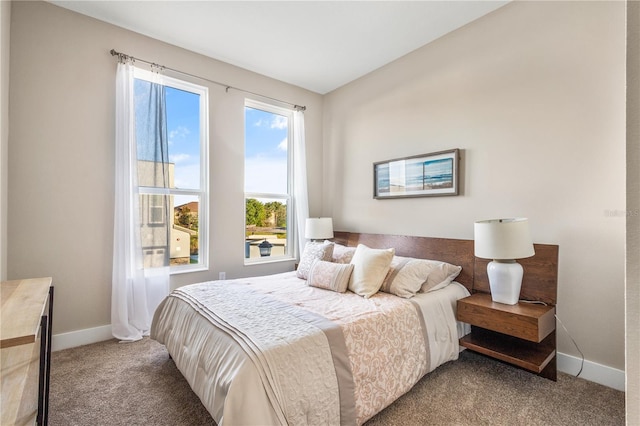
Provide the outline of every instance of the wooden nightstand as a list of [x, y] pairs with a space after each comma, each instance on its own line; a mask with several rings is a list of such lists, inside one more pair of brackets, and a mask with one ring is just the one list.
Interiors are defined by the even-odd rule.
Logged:
[[552, 380], [557, 381], [555, 321], [555, 307], [536, 304], [520, 303], [516, 305], [509, 305], [493, 302], [490, 294], [482, 293], [476, 293], [457, 302], [457, 319], [472, 325], [472, 332], [460, 339], [460, 345], [472, 350], [517, 366]]

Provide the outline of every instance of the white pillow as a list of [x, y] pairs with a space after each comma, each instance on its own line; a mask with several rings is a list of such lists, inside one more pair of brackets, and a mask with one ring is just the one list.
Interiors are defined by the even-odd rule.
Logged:
[[349, 283], [348, 289], [357, 294], [368, 298], [375, 294], [379, 290], [386, 275], [395, 252], [394, 248], [386, 249], [372, 249], [360, 243], [356, 249], [351, 262], [354, 266]]
[[350, 264], [340, 264], [326, 261], [316, 260], [310, 270], [308, 276], [307, 283], [309, 286], [316, 287], [341, 293], [346, 292], [351, 274], [353, 270], [354, 266]]
[[432, 260], [427, 260], [431, 269], [426, 281], [422, 286], [420, 292], [428, 292], [437, 290], [445, 287], [448, 285], [458, 276], [463, 267], [450, 264], [445, 262]]
[[351, 247], [345, 246], [334, 242], [334, 247], [331, 261], [337, 263], [346, 264], [350, 263], [352, 259], [356, 249], [355, 247]]
[[308, 274], [313, 264], [317, 260], [330, 261], [332, 256], [334, 243], [328, 241], [320, 242], [316, 242], [309, 241], [306, 244], [296, 272], [297, 277], [307, 280]]
[[411, 298], [418, 292], [426, 281], [432, 268], [428, 260], [418, 259], [406, 257], [394, 256], [387, 274], [379, 291], [381, 291], [405, 298]]

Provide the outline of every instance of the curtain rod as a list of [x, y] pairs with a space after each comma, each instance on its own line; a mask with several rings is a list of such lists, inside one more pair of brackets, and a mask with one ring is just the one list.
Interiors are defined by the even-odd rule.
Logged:
[[115, 49], [111, 49], [110, 52], [112, 56], [117, 56], [121, 62], [129, 60], [142, 62], [161, 70], [167, 70], [198, 79], [206, 81], [220, 86], [225, 87], [225, 91], [227, 92], [231, 89], [254, 95], [282, 103], [292, 106], [295, 111], [305, 111], [307, 106], [302, 106], [267, 96], [247, 90], [235, 87], [230, 85], [192, 74], [178, 70], [155, 63], [116, 51]]

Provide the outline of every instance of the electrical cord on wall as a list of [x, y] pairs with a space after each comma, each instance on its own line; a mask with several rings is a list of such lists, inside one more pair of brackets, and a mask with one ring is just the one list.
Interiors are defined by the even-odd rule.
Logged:
[[[573, 343], [576, 349], [581, 355], [581, 365], [579, 370], [575, 377], [579, 377], [583, 370], [585, 359], [584, 355], [577, 343], [573, 338], [566, 327], [560, 319], [557, 314], [554, 314], [555, 319], [558, 321], [569, 337]], [[539, 304], [547, 306], [547, 303], [540, 301], [519, 300], [520, 302], [532, 304]]]
[[581, 373], [583, 370], [585, 358], [584, 355], [580, 349], [576, 342], [570, 334], [569, 332], [560, 319], [556, 313], [555, 315], [554, 315], [571, 340], [579, 353], [580, 353], [581, 357], [581, 365], [579, 371], [575, 376], [575, 377], [579, 377]]

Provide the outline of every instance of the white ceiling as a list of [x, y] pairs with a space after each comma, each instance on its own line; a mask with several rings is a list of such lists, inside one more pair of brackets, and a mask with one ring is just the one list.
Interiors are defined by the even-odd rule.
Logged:
[[[329, 92], [378, 68], [506, 4], [508, 1], [475, 0], [471, 1], [211, 1], [79, 1], [49, 0], [54, 4], [222, 61], [322, 94]], [[173, 68], [175, 64], [163, 64]]]

